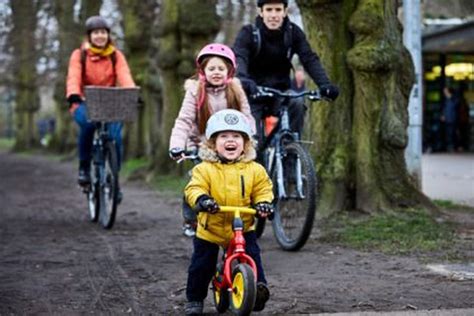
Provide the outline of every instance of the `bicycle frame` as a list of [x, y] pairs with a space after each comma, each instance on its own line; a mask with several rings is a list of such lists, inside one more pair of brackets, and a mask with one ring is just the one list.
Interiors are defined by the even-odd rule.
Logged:
[[[284, 184], [284, 167], [282, 161], [282, 144], [285, 142], [300, 142], [300, 135], [296, 132], [291, 131], [289, 120], [289, 109], [290, 99], [309, 95], [311, 100], [319, 100], [320, 98], [319, 92], [313, 91], [307, 91], [295, 94], [291, 93], [283, 93], [275, 89], [267, 88], [262, 88], [259, 96], [278, 97], [282, 97], [281, 110], [279, 117], [279, 121], [276, 127], [265, 139], [262, 148], [267, 149], [267, 154], [266, 169], [271, 175], [276, 167], [277, 175], [276, 184], [278, 187], [278, 199], [286, 199], [288, 198]], [[306, 198], [303, 192], [303, 182], [301, 172], [301, 160], [298, 158], [295, 165], [296, 185], [297, 198], [302, 199]]]
[[223, 277], [221, 282], [216, 278], [213, 279], [213, 285], [219, 288], [223, 289], [227, 288], [232, 293], [232, 263], [235, 261], [248, 264], [251, 268], [254, 274], [256, 280], [257, 274], [257, 269], [254, 261], [245, 251], [245, 247], [246, 243], [243, 234], [243, 225], [240, 214], [244, 213], [253, 215], [257, 214], [255, 210], [250, 208], [242, 207], [221, 206], [219, 212], [229, 212], [234, 213], [234, 219], [233, 224], [234, 236], [226, 249], [224, 260]]
[[96, 131], [94, 136], [93, 145], [93, 162], [96, 167], [96, 179], [102, 187], [105, 183], [105, 172], [104, 168], [105, 164], [105, 153], [106, 143], [112, 141], [109, 135], [108, 130], [108, 124], [106, 123], [96, 122]]

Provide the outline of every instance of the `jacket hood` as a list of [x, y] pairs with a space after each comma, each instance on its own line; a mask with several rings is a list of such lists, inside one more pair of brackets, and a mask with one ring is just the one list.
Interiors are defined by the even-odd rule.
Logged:
[[[251, 139], [245, 142], [244, 149], [244, 153], [234, 162], [248, 162], [256, 160], [256, 144], [255, 140]], [[216, 151], [209, 146], [209, 142], [205, 141], [201, 146], [199, 150], [199, 156], [203, 161], [214, 162], [222, 162], [218, 156]]]

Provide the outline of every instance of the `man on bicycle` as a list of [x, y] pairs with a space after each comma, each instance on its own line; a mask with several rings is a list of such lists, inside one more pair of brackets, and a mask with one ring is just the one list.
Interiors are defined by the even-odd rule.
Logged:
[[[293, 67], [291, 61], [293, 54], [298, 55], [301, 63], [308, 74], [321, 90], [321, 96], [333, 100], [339, 95], [338, 88], [330, 82], [317, 54], [312, 50], [303, 31], [295, 24], [290, 21], [287, 15], [288, 11], [288, 0], [258, 0], [259, 15], [256, 19], [255, 24], [243, 26], [236, 38], [234, 45], [234, 49], [237, 59], [237, 75], [241, 81], [248, 96], [257, 93], [257, 85], [266, 86], [281, 90], [290, 90], [291, 83], [290, 72]], [[268, 100], [263, 101], [253, 101], [249, 98], [252, 113], [257, 123], [257, 133], [260, 141], [263, 134], [262, 118], [272, 115], [277, 117], [279, 110], [279, 105], [276, 100], [269, 104]], [[301, 134], [306, 108], [301, 98], [292, 100], [289, 110], [291, 130]]]

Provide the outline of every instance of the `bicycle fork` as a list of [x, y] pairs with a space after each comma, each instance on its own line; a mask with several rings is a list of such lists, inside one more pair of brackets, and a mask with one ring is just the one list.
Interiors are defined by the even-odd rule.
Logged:
[[[269, 161], [271, 164], [274, 160], [276, 170], [278, 191], [278, 199], [287, 199], [288, 197], [284, 183], [284, 176], [285, 172], [284, 168], [283, 159], [284, 154], [282, 152], [281, 147], [278, 142], [277, 145], [270, 152], [270, 156]], [[295, 169], [289, 171], [295, 175], [296, 193], [296, 199], [304, 199], [305, 197], [303, 189], [302, 168], [300, 159], [297, 155], [294, 166], [291, 166]]]

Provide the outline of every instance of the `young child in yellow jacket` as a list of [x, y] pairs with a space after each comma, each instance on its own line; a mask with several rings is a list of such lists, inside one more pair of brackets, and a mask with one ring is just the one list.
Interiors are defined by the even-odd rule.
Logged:
[[[217, 112], [211, 116], [207, 123], [205, 135], [207, 141], [200, 149], [199, 155], [203, 162], [193, 168], [191, 179], [185, 189], [185, 199], [193, 208], [199, 211], [197, 231], [193, 242], [194, 248], [191, 264], [188, 271], [186, 315], [192, 315], [201, 314], [203, 310], [203, 302], [207, 295], [209, 284], [214, 274], [219, 252], [219, 246], [226, 247], [233, 236], [232, 224], [233, 214], [219, 212], [219, 205], [225, 205], [249, 207], [253, 206], [257, 211], [257, 216], [264, 218], [272, 214], [273, 208], [271, 203], [273, 199], [272, 183], [263, 166], [253, 161], [256, 154], [251, 136], [252, 132], [247, 120], [240, 111], [228, 109]], [[258, 311], [263, 309], [270, 295], [267, 286], [255, 230], [255, 217], [248, 214], [241, 214], [244, 225], [244, 235], [246, 242], [246, 251], [255, 261], [257, 268], [257, 299], [254, 310]]]

